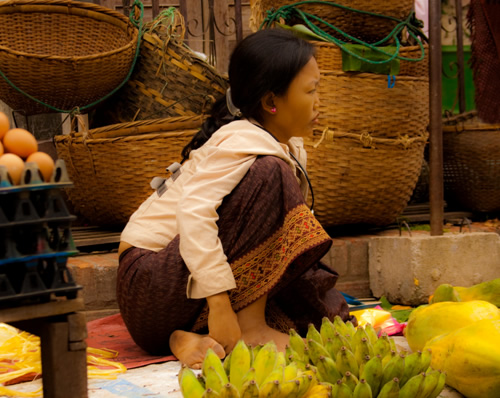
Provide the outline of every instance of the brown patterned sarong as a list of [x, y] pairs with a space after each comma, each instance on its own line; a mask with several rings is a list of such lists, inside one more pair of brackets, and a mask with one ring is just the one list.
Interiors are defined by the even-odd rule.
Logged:
[[[324, 316], [332, 317], [338, 314], [344, 319], [349, 319], [348, 307], [342, 295], [334, 289], [338, 274], [319, 263], [332, 244], [331, 239], [307, 207], [296, 179], [288, 165], [280, 159], [272, 156], [263, 156], [256, 160], [238, 186], [223, 201], [218, 210], [219, 237], [235, 277], [237, 288], [229, 292], [234, 311], [239, 311], [267, 293], [269, 310], [266, 314], [269, 324], [283, 331], [293, 327], [305, 335], [308, 323], [313, 323], [319, 327]], [[129, 249], [121, 255], [117, 283], [117, 298], [124, 321], [131, 335], [137, 344], [150, 353], [161, 355], [170, 353], [168, 342], [171, 333], [176, 330], [206, 332], [208, 309], [205, 299], [187, 299], [186, 288], [189, 272], [179, 253], [179, 236], [158, 253], [138, 248]]]

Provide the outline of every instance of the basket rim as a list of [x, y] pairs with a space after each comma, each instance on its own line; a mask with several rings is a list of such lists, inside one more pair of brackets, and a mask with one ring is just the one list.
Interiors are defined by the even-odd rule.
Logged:
[[138, 36], [138, 30], [132, 24], [129, 19], [122, 14], [114, 10], [92, 3], [87, 3], [82, 1], [64, 0], [9, 0], [5, 1], [0, 1], [0, 14], [6, 13], [4, 8], [9, 8], [14, 11], [8, 13], [15, 13], [19, 11], [32, 9], [37, 12], [52, 12], [75, 15], [70, 11], [75, 10], [85, 10], [84, 14], [80, 13], [79, 15], [85, 18], [92, 18], [107, 22], [123, 28], [123, 32], [131, 32], [131, 39], [127, 44], [112, 50], [105, 52], [82, 56], [39, 55], [16, 50], [6, 46], [0, 45], [0, 51], [23, 57], [35, 59], [43, 59], [75, 62], [80, 61], [93, 60], [99, 58], [111, 56], [128, 50], [137, 44]]

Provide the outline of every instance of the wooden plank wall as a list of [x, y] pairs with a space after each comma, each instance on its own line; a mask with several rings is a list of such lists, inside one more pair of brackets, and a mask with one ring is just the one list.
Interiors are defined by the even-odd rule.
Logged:
[[[193, 50], [205, 53], [217, 69], [223, 73], [227, 72], [228, 63], [230, 54], [237, 42], [237, 28], [236, 23], [237, 17], [235, 0], [213, 0], [214, 8], [213, 13], [216, 24], [210, 27], [209, 17], [210, 13], [208, 0], [143, 0], [144, 10], [144, 22], [150, 21], [163, 10], [172, 7], [178, 8], [187, 17], [185, 21], [186, 27], [186, 42]], [[240, 0], [241, 18], [240, 34], [242, 38], [251, 33], [249, 23], [251, 11], [250, 0]], [[128, 15], [133, 0], [93, 0], [94, 2]], [[212, 28], [214, 40], [210, 41], [210, 29]]]

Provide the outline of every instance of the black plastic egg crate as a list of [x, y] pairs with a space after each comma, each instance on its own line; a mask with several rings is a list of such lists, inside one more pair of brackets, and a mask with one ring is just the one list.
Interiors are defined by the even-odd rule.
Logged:
[[50, 182], [44, 183], [36, 163], [26, 163], [23, 171], [20, 185], [12, 185], [5, 167], [0, 166], [0, 305], [18, 305], [27, 302], [42, 302], [50, 300], [52, 296], [65, 296], [70, 299], [75, 298], [82, 287], [76, 284], [67, 266], [68, 257], [77, 254], [71, 232], [71, 223], [76, 217], [69, 213], [62, 194], [62, 188], [72, 187], [63, 160], [58, 159]]

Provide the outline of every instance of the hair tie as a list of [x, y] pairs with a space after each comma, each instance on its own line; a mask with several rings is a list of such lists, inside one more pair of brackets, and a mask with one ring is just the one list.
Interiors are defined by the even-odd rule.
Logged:
[[230, 114], [236, 117], [241, 117], [242, 115], [240, 109], [235, 106], [232, 100], [231, 93], [231, 88], [229, 87], [226, 92], [226, 104]]

